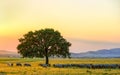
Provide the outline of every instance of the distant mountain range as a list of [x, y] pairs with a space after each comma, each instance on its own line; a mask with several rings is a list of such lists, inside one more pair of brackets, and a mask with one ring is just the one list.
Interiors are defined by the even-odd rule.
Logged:
[[[82, 53], [71, 53], [71, 57], [74, 58], [120, 58], [120, 48], [112, 48], [114, 49], [111, 49], [107, 50], [109, 49], [105, 49], [94, 51], [90, 51]], [[13, 52], [4, 50], [0, 50], [0, 57], [20, 57], [20, 56], [17, 52]]]
[[20, 57], [20, 55], [16, 52], [8, 51], [4, 50], [0, 50], [0, 57]]
[[120, 48], [114, 48], [112, 49], [108, 49], [110, 50], [106, 49], [105, 49], [94, 51], [90, 51], [82, 53], [71, 53], [71, 57], [76, 58], [80, 58], [85, 57], [92, 58], [96, 57], [97, 58], [120, 58]]

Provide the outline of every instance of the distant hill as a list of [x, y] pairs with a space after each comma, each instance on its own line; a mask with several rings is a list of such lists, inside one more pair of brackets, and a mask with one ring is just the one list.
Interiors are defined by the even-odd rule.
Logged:
[[[120, 58], [120, 48], [115, 48], [111, 49], [108, 49], [110, 50], [105, 49], [94, 51], [90, 51], [82, 53], [71, 53], [71, 57], [76, 58]], [[0, 57], [20, 57], [20, 56], [17, 52], [13, 52], [4, 50], [0, 50]]]
[[71, 53], [71, 57], [76, 58], [82, 57], [86, 57], [93, 58], [93, 57], [100, 58], [120, 58], [120, 48], [114, 48], [112, 49], [108, 49], [110, 50], [105, 49], [94, 51], [90, 51], [82, 53]]
[[20, 56], [17, 52], [13, 52], [4, 50], [0, 50], [0, 57], [20, 57]]

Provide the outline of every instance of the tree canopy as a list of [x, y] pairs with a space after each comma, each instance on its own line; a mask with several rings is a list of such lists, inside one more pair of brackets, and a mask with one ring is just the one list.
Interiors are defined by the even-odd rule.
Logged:
[[46, 28], [46, 29], [37, 30], [33, 32], [33, 31], [28, 32], [27, 34], [23, 35], [23, 37], [19, 39], [20, 44], [17, 46], [18, 52], [19, 53], [24, 57], [43, 57], [41, 58], [45, 57], [46, 59], [46, 64], [50, 64], [49, 63], [48, 57], [52, 56], [63, 57], [70, 57], [69, 48], [71, 45], [72, 44], [65, 39], [61, 35], [59, 31], [55, 31], [55, 30], [50, 28]]

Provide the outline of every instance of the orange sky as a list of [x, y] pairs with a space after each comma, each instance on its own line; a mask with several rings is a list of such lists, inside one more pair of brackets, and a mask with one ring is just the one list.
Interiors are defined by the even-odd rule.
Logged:
[[120, 1], [118, 0], [11, 0], [1, 0], [0, 3], [0, 50], [6, 50], [17, 51], [16, 46], [17, 48], [18, 42], [19, 44], [18, 39], [24, 34], [28, 32], [28, 31], [41, 29], [46, 28], [53, 28], [56, 30], [60, 31], [63, 36], [69, 41], [73, 44], [72, 45], [70, 49], [71, 52], [85, 52], [91, 50], [106, 49], [120, 47]]

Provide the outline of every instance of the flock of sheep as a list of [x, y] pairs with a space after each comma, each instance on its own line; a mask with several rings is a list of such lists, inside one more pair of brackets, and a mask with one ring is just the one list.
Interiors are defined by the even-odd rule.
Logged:
[[[20, 63], [16, 63], [16, 66], [24, 66], [22, 65], [26, 66], [30, 66], [32, 65], [28, 63], [24, 63], [23, 65]], [[7, 63], [8, 66], [13, 66], [13, 63]]]
[[53, 66], [58, 68], [62, 68], [67, 67], [65, 68], [70, 67], [74, 67], [83, 68], [96, 69], [104, 69], [108, 68], [113, 69], [119, 68], [120, 70], [120, 64], [54, 64]]
[[[79, 68], [83, 68], [96, 69], [107, 69], [105, 68], [116, 69], [116, 68], [120, 69], [120, 64], [53, 64], [53, 67], [58, 68], [67, 68], [74, 67]], [[31, 64], [27, 63], [22, 64], [20, 63], [16, 63], [16, 66], [31, 66]], [[39, 64], [39, 66], [46, 67], [50, 67], [52, 65], [48, 64]], [[13, 63], [9, 63], [6, 65], [10, 66], [13, 66]]]

